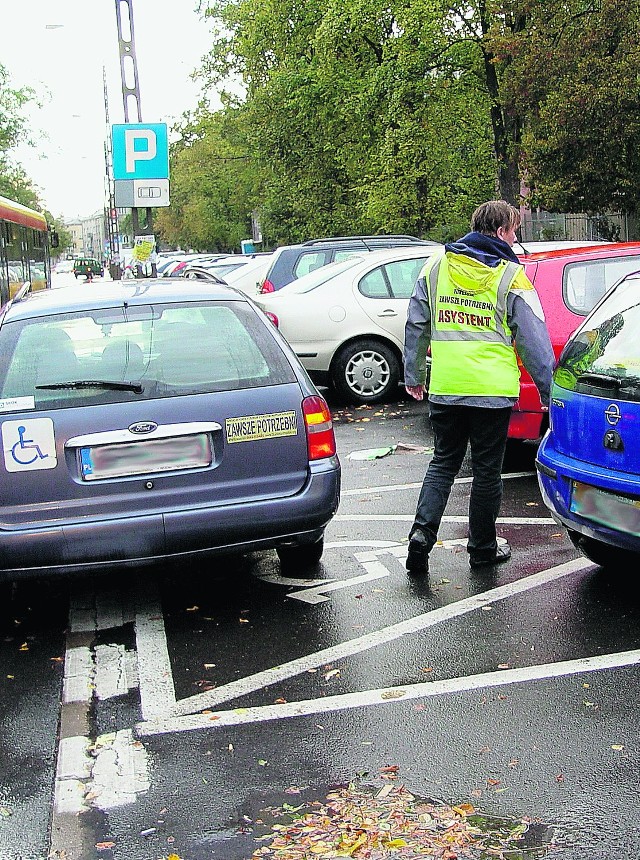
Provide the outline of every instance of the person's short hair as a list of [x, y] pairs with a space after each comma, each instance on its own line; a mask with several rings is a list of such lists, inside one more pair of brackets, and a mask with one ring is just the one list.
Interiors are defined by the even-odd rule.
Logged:
[[488, 235], [495, 235], [500, 227], [507, 229], [511, 228], [516, 229], [520, 226], [521, 218], [519, 210], [511, 204], [503, 200], [492, 200], [479, 205], [471, 216], [471, 230]]

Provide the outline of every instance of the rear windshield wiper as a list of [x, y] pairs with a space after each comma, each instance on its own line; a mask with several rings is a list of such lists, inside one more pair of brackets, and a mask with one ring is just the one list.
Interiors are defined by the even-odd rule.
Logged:
[[602, 373], [586, 372], [579, 375], [577, 379], [578, 382], [593, 385], [597, 387], [610, 388], [618, 388], [621, 381], [619, 377]]
[[632, 391], [640, 388], [640, 377], [636, 376], [625, 376], [621, 377], [603, 373], [586, 372], [580, 375], [577, 380], [580, 383], [596, 387], [622, 391]]
[[138, 383], [102, 380], [80, 380], [74, 381], [36, 385], [35, 389], [56, 390], [70, 390], [90, 388], [102, 388], [112, 390], [116, 390], [131, 391], [137, 393], [143, 393], [143, 386]]

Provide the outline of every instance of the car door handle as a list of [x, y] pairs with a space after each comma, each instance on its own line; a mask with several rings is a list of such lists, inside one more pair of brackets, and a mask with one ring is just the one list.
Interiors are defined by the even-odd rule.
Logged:
[[392, 309], [386, 309], [378, 314], [379, 317], [394, 317], [398, 315], [396, 311]]

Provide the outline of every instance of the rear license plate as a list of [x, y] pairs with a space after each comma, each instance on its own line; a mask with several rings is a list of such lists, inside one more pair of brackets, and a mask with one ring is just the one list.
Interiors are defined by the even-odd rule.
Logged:
[[174, 471], [210, 466], [212, 459], [209, 434], [196, 434], [169, 438], [80, 448], [81, 477], [87, 481], [130, 476], [141, 474]]
[[574, 481], [573, 485], [570, 510], [586, 518], [619, 531], [640, 536], [640, 500], [625, 497], [603, 491], [591, 486]]

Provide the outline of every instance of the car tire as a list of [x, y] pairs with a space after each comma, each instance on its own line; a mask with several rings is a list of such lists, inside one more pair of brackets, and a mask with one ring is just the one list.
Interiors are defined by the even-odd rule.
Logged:
[[315, 566], [319, 563], [323, 553], [324, 545], [324, 536], [317, 541], [312, 543], [294, 545], [280, 546], [275, 548], [282, 567], [291, 568], [306, 568]]
[[614, 567], [619, 568], [632, 563], [637, 566], [639, 555], [583, 535], [572, 530], [568, 530], [568, 536], [573, 544], [587, 559], [604, 568]]
[[400, 381], [400, 363], [396, 354], [392, 348], [381, 342], [373, 339], [361, 339], [348, 344], [341, 348], [334, 361], [331, 375], [333, 384], [338, 395], [347, 402], [361, 405], [377, 403], [387, 399], [391, 393], [396, 391]]

